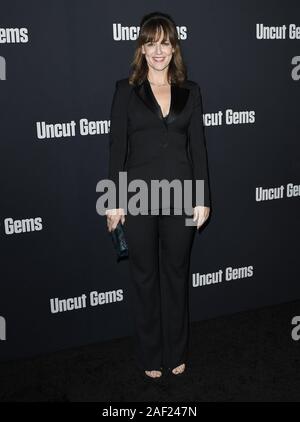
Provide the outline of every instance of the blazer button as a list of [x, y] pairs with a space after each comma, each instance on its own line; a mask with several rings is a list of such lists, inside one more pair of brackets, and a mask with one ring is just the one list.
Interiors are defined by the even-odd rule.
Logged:
[[167, 147], [168, 143], [168, 137], [167, 132], [164, 136], [164, 140], [159, 144], [164, 148]]

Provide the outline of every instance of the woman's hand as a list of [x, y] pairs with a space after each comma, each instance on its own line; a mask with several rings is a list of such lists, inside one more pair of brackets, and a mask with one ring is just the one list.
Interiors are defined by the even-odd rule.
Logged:
[[105, 215], [106, 213], [107, 219], [107, 223], [108, 231], [110, 232], [114, 230], [121, 219], [121, 223], [124, 224], [125, 220], [125, 212], [123, 208], [117, 208], [119, 209], [114, 209], [106, 210]]
[[210, 211], [210, 209], [209, 207], [201, 206], [197, 206], [193, 208], [193, 221], [197, 221], [197, 230], [200, 228], [207, 219], [209, 215]]

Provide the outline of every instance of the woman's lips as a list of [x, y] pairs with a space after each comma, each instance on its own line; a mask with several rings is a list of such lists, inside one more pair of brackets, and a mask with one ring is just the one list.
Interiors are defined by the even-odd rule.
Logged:
[[161, 62], [164, 60], [164, 56], [163, 58], [155, 58], [154, 56], [153, 60], [157, 62]]

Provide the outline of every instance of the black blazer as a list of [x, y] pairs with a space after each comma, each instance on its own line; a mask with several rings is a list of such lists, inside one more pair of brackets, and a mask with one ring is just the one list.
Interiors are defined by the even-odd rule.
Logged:
[[118, 201], [119, 171], [127, 171], [128, 183], [133, 179], [141, 179], [149, 183], [153, 179], [166, 179], [170, 181], [174, 179], [184, 180], [189, 179], [193, 180], [197, 179], [204, 180], [204, 202], [195, 204], [195, 195], [193, 193], [192, 206], [201, 205], [210, 206], [210, 194], [208, 180], [208, 170], [206, 152], [201, 94], [199, 86], [196, 82], [187, 79], [181, 87], [171, 84], [171, 102], [169, 114], [164, 118], [160, 107], [154, 95], [148, 79], [139, 85], [133, 86], [129, 84], [128, 77], [117, 81], [111, 107], [109, 142], [109, 167], [108, 178], [114, 181], [117, 187], [116, 209], [123, 206]]

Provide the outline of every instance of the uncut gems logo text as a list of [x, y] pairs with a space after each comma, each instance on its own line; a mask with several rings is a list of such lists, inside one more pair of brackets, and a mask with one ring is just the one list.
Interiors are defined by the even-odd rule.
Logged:
[[6, 321], [4, 317], [0, 316], [0, 340], [5, 341], [6, 339]]
[[0, 80], [6, 80], [6, 62], [4, 57], [0, 56]]

